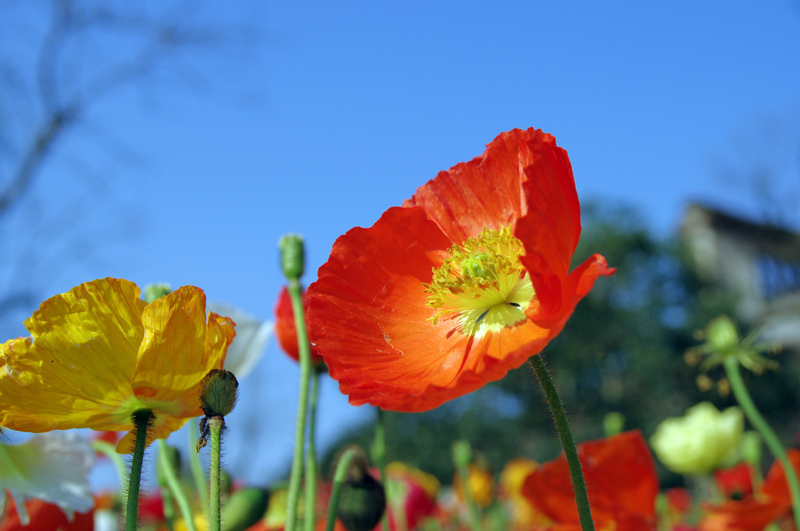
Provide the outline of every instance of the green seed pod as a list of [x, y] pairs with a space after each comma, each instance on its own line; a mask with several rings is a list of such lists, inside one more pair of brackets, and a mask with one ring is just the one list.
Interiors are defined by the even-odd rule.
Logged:
[[279, 244], [281, 255], [281, 263], [284, 275], [290, 280], [296, 280], [303, 276], [305, 261], [304, 242], [302, 236], [294, 234], [287, 234], [280, 239]]
[[201, 393], [201, 407], [206, 417], [220, 416], [224, 417], [230, 413], [234, 408], [237, 399], [238, 383], [233, 373], [223, 370], [218, 370], [214, 369], [208, 373], [201, 384], [202, 388]]
[[739, 348], [740, 344], [739, 335], [735, 325], [729, 317], [725, 316], [721, 316], [713, 320], [709, 325], [707, 331], [708, 341], [717, 353], [724, 355], [734, 354]]
[[256, 524], [264, 515], [267, 509], [269, 496], [269, 492], [265, 489], [253, 487], [248, 487], [238, 490], [230, 495], [221, 512], [222, 528], [223, 531], [242, 531]]

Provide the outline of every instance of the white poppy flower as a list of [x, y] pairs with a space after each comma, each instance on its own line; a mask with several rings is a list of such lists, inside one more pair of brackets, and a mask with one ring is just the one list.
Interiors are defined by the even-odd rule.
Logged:
[[273, 329], [273, 322], [264, 322], [231, 305], [212, 301], [207, 303], [207, 310], [229, 317], [236, 323], [236, 335], [228, 349], [224, 365], [224, 369], [234, 374], [238, 380], [245, 378], [253, 369], [265, 351], [268, 341]]
[[94, 454], [88, 440], [77, 432], [54, 431], [36, 435], [23, 444], [15, 445], [0, 444], [0, 506], [5, 500], [5, 489], [9, 491], [15, 502], [21, 523], [27, 526], [29, 519], [24, 502], [25, 498], [38, 498], [57, 505], [71, 518], [73, 512], [85, 512], [91, 510], [94, 505], [88, 478], [94, 459]]

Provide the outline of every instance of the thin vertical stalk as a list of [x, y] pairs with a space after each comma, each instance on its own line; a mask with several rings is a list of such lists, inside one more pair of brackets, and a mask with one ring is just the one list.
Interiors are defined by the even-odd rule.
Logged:
[[295, 531], [297, 516], [297, 509], [303, 465], [303, 456], [308, 399], [308, 393], [310, 374], [310, 350], [306, 330], [302, 297], [302, 288], [298, 279], [289, 279], [287, 287], [292, 303], [298, 341], [298, 349], [300, 368], [300, 392], [296, 425], [294, 453], [290, 478], [287, 507], [286, 531]]
[[305, 503], [304, 518], [304, 527], [305, 531], [314, 531], [315, 527], [316, 505], [316, 474], [317, 468], [315, 442], [315, 433], [316, 417], [319, 382], [319, 372], [315, 371], [311, 378], [311, 392], [309, 400], [309, 409], [308, 436], [306, 462], [305, 469], [305, 492], [304, 499]]
[[185, 523], [188, 531], [196, 531], [193, 514], [189, 501], [181, 486], [175, 470], [169, 460], [167, 453], [167, 447], [164, 439], [158, 440], [158, 465], [161, 470], [169, 491], [175, 499]]
[[[378, 416], [375, 431], [374, 448], [373, 446], [374, 457], [378, 465], [381, 477], [381, 481], [385, 489], [387, 484], [386, 473], [386, 454], [385, 413], [381, 408], [377, 408]], [[385, 512], [382, 518], [382, 527], [383, 531], [389, 531], [388, 515]]]
[[220, 493], [221, 479], [220, 470], [221, 448], [221, 433], [224, 426], [224, 419], [220, 416], [213, 416], [208, 421], [208, 427], [210, 431], [209, 503], [209, 521], [210, 531], [220, 531], [221, 527], [220, 504]]
[[738, 359], [734, 356], [727, 356], [724, 360], [724, 367], [734, 395], [749, 421], [756, 428], [763, 438], [766, 445], [781, 464], [787, 480], [791, 497], [796, 529], [800, 529], [800, 484], [795, 470], [785, 450], [778, 437], [760, 413], [752, 400], [741, 376]]
[[136, 531], [138, 520], [138, 507], [142, 465], [145, 448], [150, 425], [154, 417], [153, 412], [148, 409], [135, 411], [132, 416], [136, 436], [129, 477], [125, 522], [126, 522], [126, 531]]
[[471, 491], [469, 483], [469, 466], [458, 466], [457, 468], [459, 481], [470, 515], [471, 522], [470, 528], [474, 531], [482, 531], [482, 526], [480, 513]]
[[208, 486], [203, 468], [199, 458], [199, 454], [196, 449], [196, 442], [199, 436], [199, 430], [197, 425], [194, 421], [190, 421], [188, 431], [188, 452], [190, 468], [192, 476], [202, 507], [206, 507], [208, 502]]
[[568, 464], [581, 526], [583, 531], [595, 531], [585, 483], [575, 443], [564, 408], [557, 390], [546, 366], [542, 354], [537, 354], [528, 360], [540, 383], [553, 415], [554, 420]]
[[332, 491], [329, 503], [326, 525], [326, 531], [333, 531], [335, 527], [338, 512], [338, 508], [341, 491], [351, 464], [353, 460], [358, 454], [358, 450], [349, 447], [342, 455], [338, 462], [333, 481]]

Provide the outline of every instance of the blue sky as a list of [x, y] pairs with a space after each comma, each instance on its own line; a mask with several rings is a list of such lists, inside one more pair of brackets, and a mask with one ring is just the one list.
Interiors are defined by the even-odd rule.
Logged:
[[[275, 297], [283, 282], [277, 264], [277, 241], [284, 232], [299, 232], [307, 238], [307, 284], [325, 259], [335, 238], [353, 226], [369, 226], [389, 207], [398, 204], [439, 171], [478, 155], [498, 133], [516, 127], [536, 127], [553, 134], [570, 155], [580, 198], [626, 202], [639, 209], [652, 229], [665, 236], [675, 231], [687, 200], [698, 199], [745, 212], [755, 211], [746, 190], [718, 178], [720, 166], [747, 167], [763, 158], [796, 180], [800, 108], [800, 6], [788, 0], [766, 0], [759, 2], [510, 2], [497, 5], [475, 2], [272, 2], [261, 5], [208, 5], [191, 17], [247, 25], [259, 38], [213, 55], [196, 54], [186, 60], [208, 78], [197, 91], [170, 79], [116, 92], [92, 108], [87, 121], [54, 151], [24, 205], [15, 211], [4, 252], [20, 253], [32, 245], [31, 220], [52, 217], [55, 234], [72, 212], [83, 243], [100, 242], [100, 249], [76, 265], [46, 246], [35, 251], [54, 258], [28, 281], [42, 284], [48, 296], [99, 276], [125, 277], [142, 285], [157, 281], [201, 286], [212, 299], [230, 302], [263, 319], [271, 318]], [[278, 457], [256, 457], [257, 467], [230, 458], [235, 473], [256, 483], [281, 472], [291, 442], [297, 370], [272, 344], [256, 373], [243, 383], [243, 407], [230, 418], [232, 452], [256, 422], [264, 445]], [[332, 382], [325, 383], [321, 409], [323, 442], [372, 413], [348, 407]]]

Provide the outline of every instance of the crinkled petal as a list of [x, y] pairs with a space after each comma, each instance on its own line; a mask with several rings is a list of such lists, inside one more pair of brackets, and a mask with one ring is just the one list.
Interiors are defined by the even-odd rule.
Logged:
[[335, 242], [329, 261], [317, 271], [319, 279], [309, 287], [310, 306], [309, 327], [312, 342], [325, 359], [332, 377], [339, 382], [341, 391], [356, 405], [367, 403], [391, 410], [411, 412], [428, 410], [500, 378], [543, 348], [553, 336], [551, 331], [527, 322], [478, 337], [464, 335], [453, 318], [443, 318], [435, 326], [429, 320], [433, 311], [426, 305], [427, 297], [422, 285], [431, 281], [432, 269], [441, 265], [450, 242], [420, 208], [393, 208], [388, 210], [370, 229], [354, 228]]
[[46, 300], [25, 324], [34, 336], [8, 341], [0, 349], [0, 394], [5, 405], [0, 412], [0, 423], [12, 429], [35, 432], [83, 427], [105, 430], [125, 429], [113, 415], [114, 406], [130, 393], [130, 381], [134, 371], [136, 346], [142, 335], [140, 316], [144, 304], [139, 298], [139, 289], [128, 281], [113, 279], [100, 279], [77, 287], [64, 294]]
[[233, 322], [229, 318], [210, 313], [206, 319], [205, 294], [198, 287], [184, 286], [166, 296], [156, 300], [145, 308], [142, 317], [145, 333], [139, 353], [139, 361], [133, 381], [133, 393], [142, 405], [152, 408], [156, 416], [153, 427], [160, 428], [167, 416], [190, 417], [200, 415], [200, 383], [210, 370], [222, 368], [227, 347], [235, 335]]
[[526, 312], [529, 318], [535, 321], [566, 321], [579, 300], [589, 292], [598, 277], [612, 275], [616, 270], [608, 267], [603, 256], [595, 255], [569, 275], [570, 262], [581, 233], [579, 204], [570, 162], [566, 152], [555, 145], [555, 138], [529, 140], [528, 146], [533, 156], [533, 162], [523, 169], [527, 179], [522, 185], [528, 207], [527, 212], [516, 224], [515, 236], [525, 245], [525, 255], [520, 259], [530, 275], [536, 294], [536, 303], [531, 305]]
[[552, 136], [533, 129], [523, 130], [516, 129], [501, 134], [492, 141], [482, 155], [468, 162], [458, 164], [447, 171], [440, 172], [435, 178], [419, 188], [412, 198], [404, 202], [403, 207], [421, 207], [453, 243], [460, 243], [469, 237], [476, 237], [484, 228], [497, 229], [503, 226], [513, 225], [526, 209], [525, 200], [522, 194], [521, 183], [524, 177], [523, 169], [532, 162], [533, 155], [528, 143], [545, 142]]

